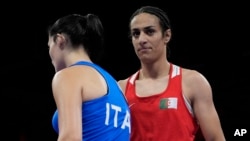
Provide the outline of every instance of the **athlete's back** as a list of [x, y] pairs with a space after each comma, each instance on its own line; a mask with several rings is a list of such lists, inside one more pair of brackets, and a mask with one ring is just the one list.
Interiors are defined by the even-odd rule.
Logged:
[[[71, 67], [78, 65], [86, 65], [93, 68], [100, 73], [106, 82], [107, 87], [107, 91], [106, 95], [86, 101], [83, 101], [82, 106], [82, 139], [85, 141], [91, 140], [91, 141], [95, 140], [100, 141], [98, 140], [109, 141], [130, 141], [130, 127], [131, 129], [130, 120], [130, 111], [126, 100], [115, 79], [107, 72], [103, 69], [97, 65], [89, 62], [82, 61], [74, 64]], [[59, 133], [58, 122], [58, 111], [56, 110], [53, 117], [52, 122], [53, 127], [56, 132]]]

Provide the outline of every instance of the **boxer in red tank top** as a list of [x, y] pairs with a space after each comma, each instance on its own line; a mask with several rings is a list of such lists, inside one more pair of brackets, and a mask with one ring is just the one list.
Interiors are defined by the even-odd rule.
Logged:
[[167, 60], [167, 45], [171, 38], [171, 28], [169, 20], [165, 12], [156, 7], [148, 6], [144, 6], [134, 12], [131, 17], [130, 22], [130, 33], [135, 52], [140, 61], [141, 67], [139, 70], [129, 77], [123, 80], [118, 81], [120, 86], [129, 102], [131, 114], [131, 141], [191, 141], [195, 140], [196, 134], [198, 129], [201, 129], [203, 137], [207, 141], [225, 141], [224, 135], [216, 109], [213, 102], [211, 86], [207, 80], [202, 74], [195, 70], [180, 67], [171, 63]]

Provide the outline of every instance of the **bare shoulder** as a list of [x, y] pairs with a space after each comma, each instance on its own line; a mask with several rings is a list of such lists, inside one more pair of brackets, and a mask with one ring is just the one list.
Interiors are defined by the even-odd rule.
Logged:
[[118, 83], [122, 91], [125, 92], [126, 85], [128, 80], [128, 78], [122, 80], [118, 80]]
[[65, 91], [69, 91], [78, 87], [82, 84], [82, 79], [79, 79], [80, 73], [80, 72], [72, 67], [73, 68], [67, 68], [60, 71], [55, 74], [52, 81], [52, 86], [53, 94], [60, 94]]
[[126, 85], [126, 84], [128, 80], [128, 78], [120, 80], [118, 80], [118, 84], [121, 85]]
[[212, 92], [211, 87], [208, 81], [203, 74], [202, 74], [196, 70], [187, 69], [183, 69], [182, 74], [182, 82], [184, 94], [192, 101], [193, 98], [198, 97], [204, 97], [204, 98], [208, 96], [209, 98], [212, 94]]
[[[65, 69], [64, 69], [58, 72], [54, 75], [53, 80], [52, 82], [56, 84], [61, 84], [70, 83], [76, 79], [78, 75], [77, 76], [76, 70], [75, 70], [71, 68], [67, 68]], [[65, 81], [66, 80], [68, 81]]]
[[183, 69], [182, 74], [183, 72], [183, 81], [188, 84], [192, 85], [193, 84], [197, 86], [198, 85], [209, 85], [209, 82], [208, 81], [203, 74], [202, 74], [196, 70], [187, 69]]

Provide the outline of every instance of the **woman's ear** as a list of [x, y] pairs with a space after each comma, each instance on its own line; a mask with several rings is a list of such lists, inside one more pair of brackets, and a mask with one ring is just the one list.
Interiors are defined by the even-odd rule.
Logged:
[[166, 44], [170, 41], [171, 37], [171, 29], [167, 29], [164, 33], [165, 42]]
[[65, 36], [63, 34], [59, 34], [59, 32], [56, 36], [56, 42], [61, 49], [63, 49], [65, 46], [67, 42]]

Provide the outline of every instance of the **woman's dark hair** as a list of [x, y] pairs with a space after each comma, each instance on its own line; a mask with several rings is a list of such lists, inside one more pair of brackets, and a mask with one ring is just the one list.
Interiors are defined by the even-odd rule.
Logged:
[[48, 28], [48, 32], [49, 36], [53, 36], [59, 33], [63, 33], [67, 35], [73, 46], [73, 47], [77, 47], [79, 45], [83, 45], [88, 54], [93, 62], [99, 61], [100, 58], [103, 52], [104, 40], [104, 31], [103, 26], [98, 16], [97, 16], [93, 14], [88, 14], [84, 16], [83, 16], [79, 14], [72, 14], [63, 17], [57, 20], [53, 25]]
[[159, 18], [160, 25], [161, 27], [163, 32], [167, 30], [167, 29], [171, 29], [171, 27], [169, 19], [167, 15], [164, 11], [157, 7], [151, 6], [144, 6], [140, 8], [135, 11], [130, 18], [130, 23], [132, 19], [137, 15], [141, 13], [148, 13], [154, 15]]

